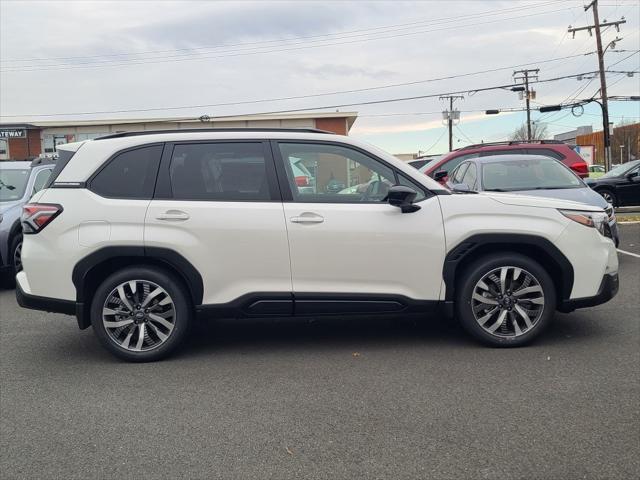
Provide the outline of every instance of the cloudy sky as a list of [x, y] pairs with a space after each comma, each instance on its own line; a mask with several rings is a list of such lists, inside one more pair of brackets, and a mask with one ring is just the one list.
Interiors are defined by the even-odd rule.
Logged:
[[[443, 105], [437, 94], [509, 85], [515, 69], [540, 68], [539, 79], [544, 80], [596, 70], [595, 39], [582, 31], [573, 40], [566, 27], [592, 24], [592, 11], [584, 12], [582, 0], [548, 1], [453, 0], [410, 2], [321, 1], [272, 2], [156, 1], [0, 1], [0, 122], [61, 119], [122, 118], [248, 114], [294, 109], [357, 111], [360, 115], [351, 133], [394, 153], [425, 151], [436, 153], [447, 151], [447, 136], [441, 120]], [[525, 103], [507, 89], [467, 93], [455, 106], [461, 110], [461, 121], [454, 131], [454, 148], [473, 142], [503, 140], [526, 118], [520, 110], [487, 117], [485, 109], [521, 109]], [[604, 32], [605, 45], [618, 36], [623, 38], [605, 57], [610, 71], [640, 71], [640, 2], [636, 0], [600, 0], [600, 19], [627, 19], [619, 34], [612, 27]], [[573, 78], [536, 84], [536, 106], [592, 96], [599, 90], [599, 80], [587, 75], [581, 80]], [[545, 123], [552, 135], [580, 125], [601, 125], [599, 107], [592, 103], [579, 118], [566, 111], [532, 115], [534, 121]], [[640, 95], [640, 74], [609, 73], [609, 95]], [[640, 120], [639, 102], [612, 102], [611, 115], [614, 122]], [[433, 97], [364, 105], [368, 102], [420, 96]]]

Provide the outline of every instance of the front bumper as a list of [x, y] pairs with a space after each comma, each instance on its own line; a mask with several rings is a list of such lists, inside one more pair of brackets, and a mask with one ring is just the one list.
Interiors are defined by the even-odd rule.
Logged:
[[591, 297], [587, 297], [565, 300], [559, 305], [558, 310], [565, 313], [571, 312], [576, 309], [590, 307], [605, 303], [613, 298], [618, 293], [619, 287], [619, 278], [617, 273], [610, 274], [605, 274], [596, 295]]

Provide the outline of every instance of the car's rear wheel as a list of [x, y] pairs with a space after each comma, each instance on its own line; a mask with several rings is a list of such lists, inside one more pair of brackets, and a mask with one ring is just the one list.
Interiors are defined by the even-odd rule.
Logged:
[[605, 199], [605, 201], [613, 206], [617, 206], [617, 198], [615, 194], [611, 191], [607, 189], [604, 189], [597, 192]]
[[154, 267], [140, 266], [127, 268], [108, 277], [96, 290], [91, 307], [91, 321], [95, 332], [102, 343], [111, 353], [125, 360], [139, 362], [158, 360], [169, 355], [184, 342], [193, 314], [188, 297], [181, 282], [168, 272]]
[[553, 281], [541, 265], [526, 256], [515, 254], [499, 254], [482, 257], [465, 270], [458, 289], [456, 308], [457, 315], [463, 326], [470, 334], [484, 343], [493, 346], [521, 346], [531, 341], [542, 332], [554, 315], [556, 303], [556, 295]]

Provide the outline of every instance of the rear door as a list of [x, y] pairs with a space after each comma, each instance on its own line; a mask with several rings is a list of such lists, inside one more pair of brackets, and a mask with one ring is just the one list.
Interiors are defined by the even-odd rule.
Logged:
[[[174, 250], [188, 260], [202, 275], [204, 286], [203, 304], [223, 304], [232, 302], [246, 295], [280, 292], [290, 297], [292, 288], [287, 237], [282, 205], [269, 144], [260, 140], [248, 141], [168, 142], [163, 156], [154, 197], [147, 212], [144, 232], [145, 247], [159, 247]], [[284, 308], [291, 307], [291, 302], [282, 302]]]
[[[393, 300], [386, 303], [382, 299], [402, 297], [419, 300], [439, 300], [445, 244], [442, 217], [438, 199], [383, 161], [347, 145], [327, 142], [306, 142], [282, 141], [273, 143], [281, 182], [288, 231], [296, 313], [344, 313], [340, 311], [330, 312], [326, 309], [353, 311], [373, 305], [393, 309]], [[418, 203], [422, 208], [415, 213], [401, 213], [401, 209], [387, 204], [386, 197], [389, 187], [395, 184], [408, 185], [419, 192]], [[309, 172], [313, 172], [314, 192], [298, 185], [291, 166], [291, 158], [301, 159]]]

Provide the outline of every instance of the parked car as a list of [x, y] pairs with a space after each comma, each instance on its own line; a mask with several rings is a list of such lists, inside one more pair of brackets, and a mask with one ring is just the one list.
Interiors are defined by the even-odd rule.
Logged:
[[[556, 310], [566, 312], [607, 302], [618, 290], [618, 258], [605, 213], [600, 207], [558, 199], [491, 193], [456, 195], [392, 155], [352, 138], [313, 131], [237, 130], [127, 132], [58, 147], [65, 150], [48, 185], [23, 207], [23, 270], [17, 274], [16, 298], [22, 307], [75, 315], [81, 329], [91, 326], [102, 344], [117, 357], [132, 361], [149, 361], [165, 357], [183, 343], [191, 323], [202, 318], [235, 317], [403, 314], [440, 310], [447, 317], [456, 316], [470, 335], [491, 346], [519, 346], [534, 340], [551, 321]], [[368, 188], [348, 193], [298, 190], [290, 158], [313, 158], [316, 178], [345, 177], [357, 171], [356, 183], [368, 182]], [[214, 165], [220, 157], [233, 169]]]
[[588, 166], [584, 159], [567, 144], [552, 140], [543, 140], [535, 142], [521, 142], [517, 141], [488, 143], [472, 145], [453, 151], [443, 157], [437, 162], [423, 166], [420, 170], [444, 185], [448, 179], [448, 172], [452, 171], [462, 162], [468, 159], [487, 156], [520, 154], [527, 155], [541, 155], [557, 159], [570, 168], [581, 178], [585, 178], [589, 176]]
[[454, 192], [507, 192], [579, 202], [601, 208], [607, 213], [611, 234], [617, 246], [619, 242], [618, 228], [613, 206], [595, 192], [572, 171], [560, 162], [552, 158], [535, 155], [498, 155], [470, 159], [463, 162], [454, 169], [446, 185]]
[[21, 256], [23, 235], [20, 220], [23, 205], [28, 201], [31, 196], [42, 189], [48, 180], [54, 166], [54, 160], [38, 158], [31, 161], [0, 161], [0, 273], [4, 276], [12, 276], [22, 268]]
[[637, 160], [618, 165], [613, 168], [598, 179], [591, 179], [587, 182], [589, 186], [602, 196], [606, 201], [616, 207], [625, 206], [636, 206], [640, 205], [640, 160]]
[[589, 165], [589, 178], [593, 179], [601, 177], [605, 172], [605, 167], [602, 165], [596, 164], [592, 164], [594, 165]]

